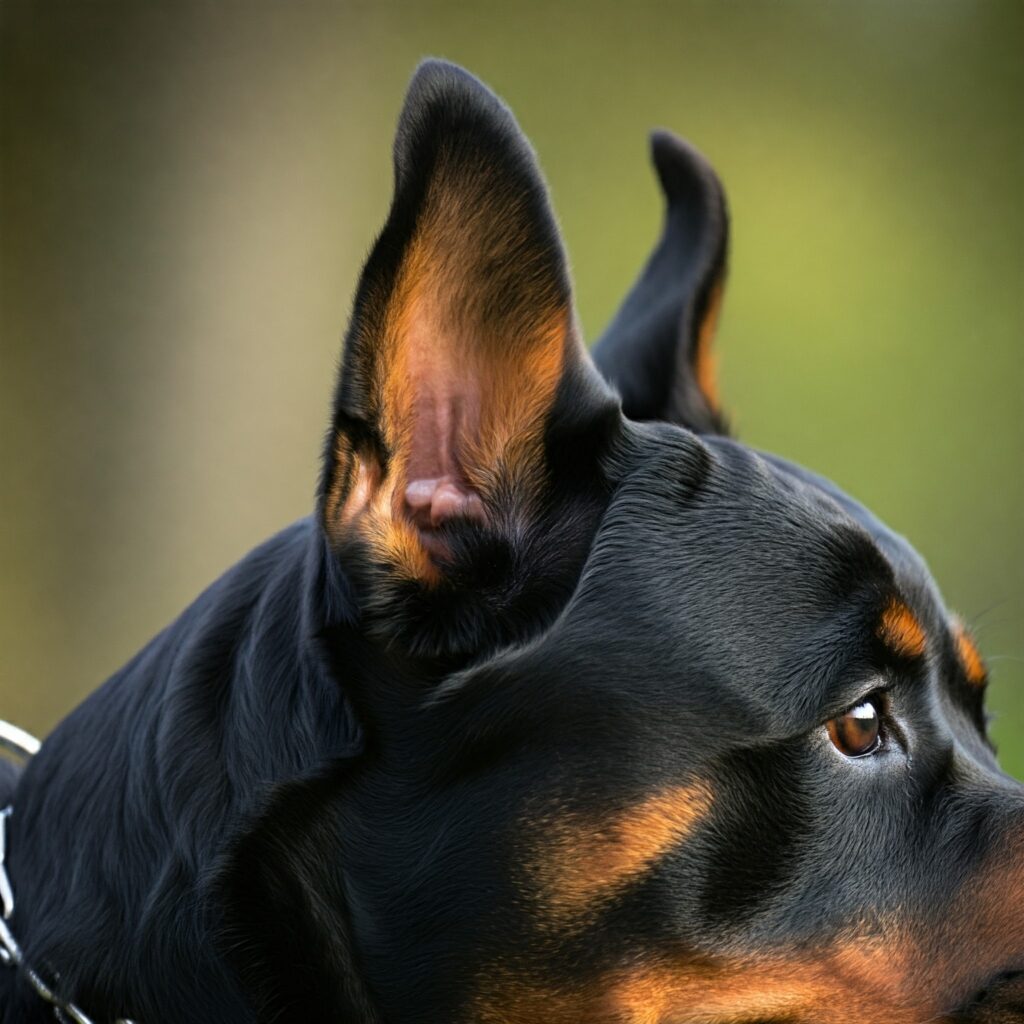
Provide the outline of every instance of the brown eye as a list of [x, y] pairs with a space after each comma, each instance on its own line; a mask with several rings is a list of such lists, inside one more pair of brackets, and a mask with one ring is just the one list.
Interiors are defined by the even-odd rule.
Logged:
[[881, 737], [880, 717], [875, 702], [867, 700], [827, 723], [827, 728], [832, 744], [847, 757], [861, 757], [872, 753], [879, 748]]

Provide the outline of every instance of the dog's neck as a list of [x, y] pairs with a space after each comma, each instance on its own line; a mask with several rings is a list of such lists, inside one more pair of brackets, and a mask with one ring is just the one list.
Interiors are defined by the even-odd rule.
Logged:
[[[321, 541], [315, 524], [310, 519], [286, 530], [231, 570], [92, 698], [61, 723], [23, 772], [17, 787], [8, 866], [20, 898], [14, 927], [30, 964], [50, 965], [61, 974], [62, 992], [102, 1019], [128, 1013], [144, 1024], [155, 1014], [161, 1019], [251, 1021], [241, 989], [220, 953], [215, 879], [233, 839], [259, 823], [276, 786], [348, 759], [358, 750], [358, 729], [343, 693], [319, 663], [309, 593], [320, 571]], [[35, 1019], [37, 997], [9, 979], [0, 979], [0, 1003], [9, 991], [27, 1021]], [[265, 927], [280, 932], [282, 920], [270, 912]], [[194, 993], [195, 1006], [181, 1006], [181, 992]], [[323, 591], [324, 600], [338, 599], [336, 591]]]

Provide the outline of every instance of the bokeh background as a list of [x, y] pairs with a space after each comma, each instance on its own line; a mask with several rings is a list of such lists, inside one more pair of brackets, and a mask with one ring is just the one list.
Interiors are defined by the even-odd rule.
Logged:
[[406, 81], [423, 54], [461, 61], [508, 98], [540, 153], [572, 257], [583, 324], [593, 340], [628, 286], [657, 232], [661, 206], [646, 157], [646, 129], [663, 124], [689, 137], [708, 154], [727, 183], [735, 223], [731, 285], [719, 339], [723, 391], [743, 438], [829, 475], [916, 543], [952, 604], [974, 625], [993, 668], [991, 703], [1005, 767], [1024, 778], [1024, 63], [1024, 5], [1014, 0], [956, 0], [503, 4], [5, 0], [0, 5], [2, 344], [0, 348], [0, 713], [42, 734], [251, 545], [311, 508], [332, 377], [357, 271], [390, 200], [390, 139]]

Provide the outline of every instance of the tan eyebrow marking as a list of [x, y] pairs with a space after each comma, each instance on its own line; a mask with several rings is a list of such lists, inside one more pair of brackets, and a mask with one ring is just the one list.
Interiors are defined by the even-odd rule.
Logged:
[[924, 629], [910, 608], [900, 599], [892, 597], [883, 612], [878, 625], [877, 636], [895, 653], [904, 657], [918, 657], [925, 654], [927, 639]]
[[975, 642], [959, 619], [954, 621], [953, 632], [957, 656], [968, 682], [973, 686], [980, 687], [985, 685], [988, 675], [985, 663]]
[[623, 810], [604, 818], [591, 818], [581, 814], [568, 813], [545, 826], [528, 870], [546, 923], [563, 927], [617, 896], [675, 846], [686, 839], [711, 807], [711, 792], [705, 784], [697, 783], [664, 789]]

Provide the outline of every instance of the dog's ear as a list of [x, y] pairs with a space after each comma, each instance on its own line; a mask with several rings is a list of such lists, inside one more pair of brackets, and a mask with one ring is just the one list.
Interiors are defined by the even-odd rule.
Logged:
[[557, 419], [559, 457], [572, 459], [573, 427], [598, 407], [615, 410], [614, 400], [583, 347], [576, 324], [565, 257], [535, 156], [507, 107], [463, 69], [429, 60], [414, 75], [401, 116], [394, 150], [395, 190], [389, 217], [363, 269], [347, 337], [322, 483], [320, 513], [327, 538], [339, 546], [357, 535], [391, 576], [435, 587], [451, 575], [455, 543], [475, 531], [521, 533], [550, 501], [544, 487], [552, 475], [552, 423]]
[[713, 344], [725, 281], [728, 238], [728, 217], [724, 190], [707, 161], [690, 145], [668, 132], [658, 131], [651, 135], [652, 158], [666, 199], [666, 215], [661, 239], [625, 300], [593, 350], [593, 358], [606, 379], [621, 393], [624, 414], [633, 419], [670, 421], [704, 433], [726, 433], [726, 424], [718, 402]]

